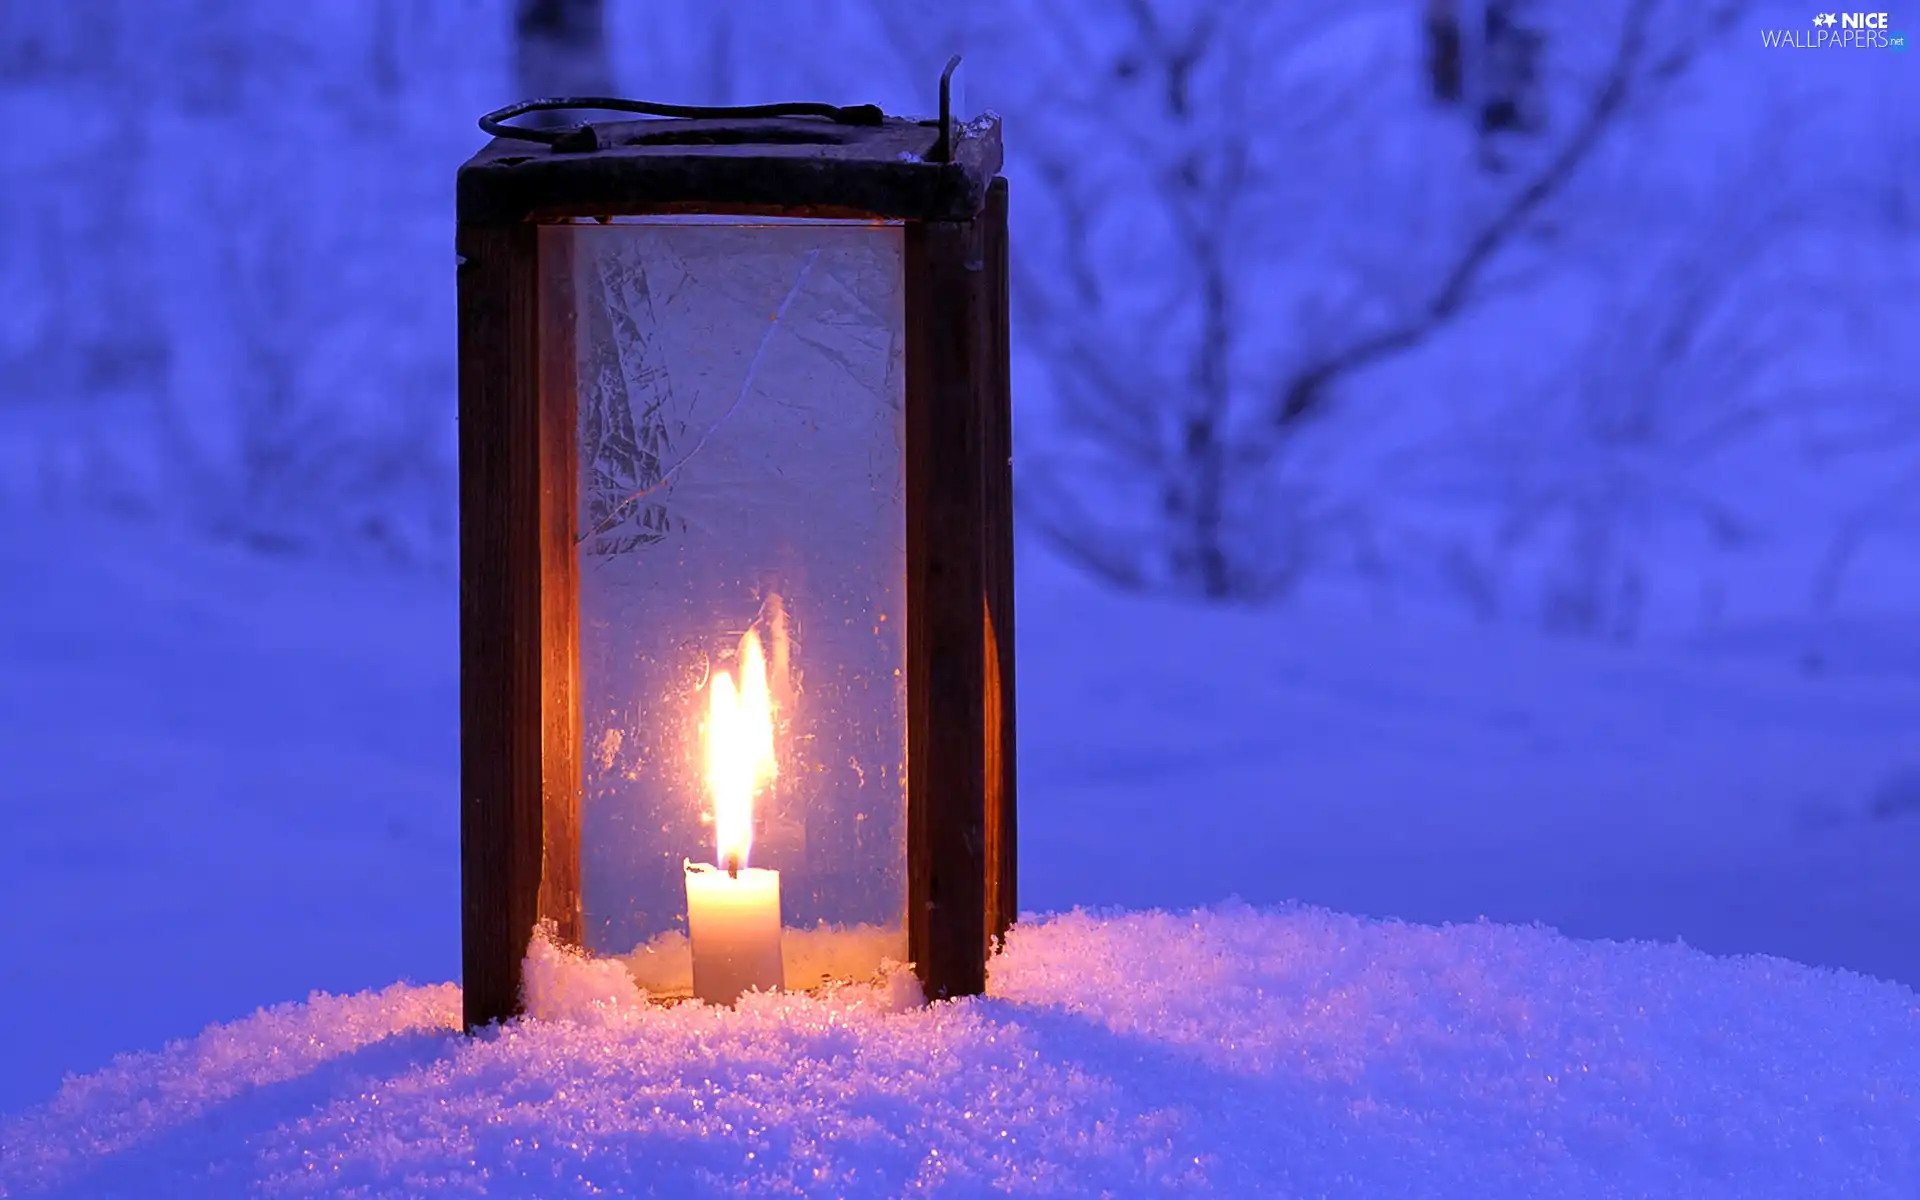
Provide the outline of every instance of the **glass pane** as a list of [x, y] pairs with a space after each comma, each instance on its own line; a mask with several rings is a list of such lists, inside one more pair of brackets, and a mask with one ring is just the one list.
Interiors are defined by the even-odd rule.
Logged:
[[[776, 870], [787, 987], [871, 974], [883, 958], [905, 960], [906, 759], [902, 229], [895, 224], [662, 220], [548, 227], [542, 252], [571, 263], [580, 412], [580, 583], [583, 746], [582, 883], [587, 948], [627, 958], [639, 982], [657, 994], [685, 993], [690, 983], [686, 862], [720, 864], [706, 744], [713, 690], [722, 674], [743, 706], [755, 692], [742, 668], [764, 678], [772, 712], [773, 772], [753, 777], [749, 868]], [[748, 635], [763, 651], [748, 662]]]

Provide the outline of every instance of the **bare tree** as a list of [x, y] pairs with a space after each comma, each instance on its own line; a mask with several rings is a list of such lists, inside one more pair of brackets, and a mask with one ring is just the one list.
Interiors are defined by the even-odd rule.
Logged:
[[516, 81], [523, 98], [609, 95], [612, 91], [612, 74], [606, 45], [603, 0], [516, 0], [514, 23]]
[[1539, 133], [1545, 123], [1545, 93], [1542, 75], [1545, 35], [1533, 0], [1483, 0], [1479, 61], [1478, 132], [1481, 165], [1491, 170], [1504, 171], [1510, 162], [1506, 142], [1513, 136]]
[[382, 102], [389, 101], [403, 89], [402, 43], [404, 19], [400, 6], [405, 0], [373, 0], [367, 40], [367, 75], [374, 94]]
[[[1867, 386], [1847, 391], [1833, 407], [1845, 410], [1838, 418], [1803, 439], [1812, 461], [1862, 480], [1863, 494], [1845, 508], [1815, 568], [1810, 597], [1813, 611], [1826, 616], [1838, 608], [1848, 577], [1871, 549], [1911, 537], [1920, 520], [1920, 409], [1907, 388]], [[1892, 319], [1873, 330], [1884, 347], [1911, 318], [1911, 309], [1893, 306]]]
[[1461, 100], [1463, 93], [1463, 32], [1457, 0], [1427, 0], [1424, 19], [1427, 85], [1432, 98], [1440, 104], [1452, 104]]
[[1016, 30], [1021, 55], [1052, 51], [1045, 94], [1020, 94], [1005, 76], [994, 80], [1011, 111], [1028, 244], [1042, 243], [1014, 263], [1021, 320], [1050, 360], [1064, 439], [1056, 459], [1023, 474], [1024, 503], [1040, 528], [1094, 571], [1129, 585], [1172, 584], [1219, 596], [1242, 589], [1228, 543], [1227, 477], [1234, 469], [1228, 424], [1246, 385], [1241, 377], [1259, 320], [1246, 295], [1272, 245], [1272, 230], [1306, 199], [1273, 151], [1296, 134], [1324, 150], [1342, 98], [1311, 66], [1329, 24], [1319, 12], [1242, 0], [1197, 7], [1110, 0], [1074, 9], [1049, 4], [1013, 5], [997, 14], [1000, 30]]
[[1920, 455], [1911, 455], [1886, 488], [1865, 503], [1858, 505], [1845, 515], [1816, 568], [1811, 599], [1814, 610], [1821, 615], [1830, 614], [1837, 608], [1846, 578], [1871, 542], [1892, 539], [1903, 531], [1909, 535], [1920, 512]]
[[86, 0], [68, 5], [0, 5], [0, 89], [33, 88], [42, 99], [31, 111], [82, 114], [39, 142], [30, 128], [9, 183], [0, 199], [0, 214], [12, 229], [35, 231], [0, 246], [0, 276], [25, 287], [11, 304], [14, 319], [0, 338], [0, 401], [43, 401], [69, 412], [85, 411], [96, 400], [149, 394], [163, 385], [171, 353], [154, 295], [153, 263], [140, 244], [147, 227], [151, 138], [141, 120], [106, 123], [84, 117], [103, 110], [134, 113], [153, 100], [149, 65], [141, 60], [138, 16], [117, 0]]
[[1633, 637], [1653, 588], [1660, 552], [1678, 541], [1719, 551], [1744, 548], [1766, 532], [1728, 462], [1825, 402], [1788, 368], [1824, 335], [1841, 336], [1863, 303], [1826, 254], [1805, 252], [1820, 231], [1817, 209], [1787, 184], [1780, 162], [1764, 153], [1709, 191], [1676, 236], [1647, 244], [1643, 253], [1614, 264], [1583, 343], [1541, 390], [1519, 390], [1486, 422], [1455, 442], [1453, 495], [1477, 493], [1498, 515], [1487, 557], [1472, 576], [1481, 590], [1519, 574], [1542, 625], [1551, 632], [1625, 639]]
[[[993, 16], [1014, 54], [1059, 65], [1027, 74], [1045, 85], [1022, 93], [1012, 72], [996, 75], [994, 94], [1008, 110], [1025, 251], [1015, 266], [1019, 322], [1047, 362], [1057, 406], [1047, 445], [1023, 453], [1020, 502], [1031, 525], [1088, 568], [1127, 586], [1167, 586], [1211, 597], [1277, 595], [1332, 558], [1357, 563], [1370, 554], [1363, 511], [1319, 489], [1303, 466], [1312, 430], [1363, 375], [1422, 348], [1510, 280], [1495, 271], [1538, 235], [1584, 169], [1645, 98], [1688, 68], [1706, 33], [1731, 23], [1740, 1], [1627, 0], [1581, 12], [1583, 71], [1567, 119], [1535, 139], [1504, 178], [1476, 181], [1439, 126], [1422, 129], [1414, 87], [1422, 72], [1393, 70], [1399, 22], [1435, 9], [1385, 1], [1341, 8], [1228, 0], [1206, 5], [1104, 0], [1073, 6], [1011, 0]], [[914, 38], [924, 16], [890, 8], [898, 38]]]
[[[0, 404], [46, 402], [30, 434], [45, 498], [183, 517], [259, 548], [347, 547], [404, 557], [444, 550], [451, 525], [451, 363], [426, 327], [445, 243], [405, 214], [430, 212], [445, 177], [420, 155], [419, 122], [393, 120], [392, 93], [425, 66], [411, 40], [435, 20], [434, 0], [374, 0], [338, 22], [282, 20], [243, 0], [73, 0], [56, 5], [0, 4], [0, 89], [33, 88], [34, 111], [60, 118], [25, 122], [21, 170], [0, 195], [0, 218], [40, 235], [0, 246], [0, 280], [24, 301], [0, 328]], [[380, 163], [378, 170], [340, 170], [339, 163]], [[394, 266], [411, 253], [421, 269]]]

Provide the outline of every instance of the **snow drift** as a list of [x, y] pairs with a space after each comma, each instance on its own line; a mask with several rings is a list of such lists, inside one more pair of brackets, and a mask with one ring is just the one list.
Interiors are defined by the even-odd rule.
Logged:
[[458, 989], [408, 986], [275, 1008], [68, 1082], [54, 1101], [0, 1125], [0, 1195], [270, 1196], [917, 1195], [1032, 1194], [1334, 1196], [1912, 1196], [1920, 1181], [1920, 998], [1905, 987], [1767, 958], [1717, 959], [1679, 945], [1575, 942], [1540, 928], [1387, 924], [1307, 909], [1227, 908], [1183, 914], [1065, 915], [1024, 923], [996, 963], [988, 998], [904, 1009], [900, 989], [851, 987], [823, 996], [750, 996], [737, 1011], [637, 1005], [616, 978], [567, 979], [568, 962], [547, 955], [540, 975], [568, 1017], [520, 1022], [469, 1040], [457, 1034]]

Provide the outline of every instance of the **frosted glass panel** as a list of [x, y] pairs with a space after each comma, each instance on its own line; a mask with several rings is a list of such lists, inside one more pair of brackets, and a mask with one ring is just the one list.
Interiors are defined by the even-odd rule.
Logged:
[[660, 993], [685, 990], [687, 912], [683, 863], [717, 861], [702, 736], [713, 674], [740, 675], [742, 639], [751, 629], [764, 645], [774, 710], [775, 778], [756, 795], [750, 865], [779, 870], [788, 987], [871, 973], [883, 956], [905, 960], [905, 612], [902, 235], [898, 225], [831, 223], [732, 224], [669, 221], [549, 227], [542, 254], [570, 256], [580, 412], [580, 584], [583, 745], [582, 877], [586, 945], [597, 953], [627, 957], [641, 983]]

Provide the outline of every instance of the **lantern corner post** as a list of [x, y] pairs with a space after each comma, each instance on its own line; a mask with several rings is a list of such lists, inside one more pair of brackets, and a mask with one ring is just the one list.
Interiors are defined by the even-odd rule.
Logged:
[[1005, 296], [1005, 186], [995, 179], [981, 211], [968, 221], [910, 221], [906, 227], [906, 427], [908, 630], [908, 948], [927, 997], [941, 999], [985, 992], [987, 955], [1012, 920], [1013, 905], [1012, 560]]
[[565, 257], [541, 251], [551, 234], [532, 222], [461, 221], [457, 227], [459, 373], [460, 809], [463, 1023], [469, 1030], [519, 1015], [522, 965], [530, 938], [541, 919], [552, 919], [563, 940], [579, 941], [578, 619], [575, 538], [575, 387]]
[[998, 945], [1017, 918], [1017, 730], [1015, 696], [1015, 571], [1008, 218], [1008, 187], [1004, 176], [991, 180], [984, 215], [987, 282], [988, 358], [982, 374], [986, 420], [984, 473], [987, 708], [987, 821], [991, 934]]

